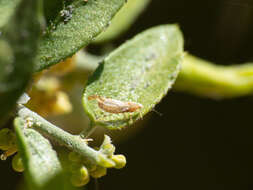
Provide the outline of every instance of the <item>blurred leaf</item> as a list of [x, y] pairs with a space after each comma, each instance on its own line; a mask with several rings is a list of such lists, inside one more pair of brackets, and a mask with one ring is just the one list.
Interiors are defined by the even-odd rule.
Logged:
[[1, 28], [8, 22], [10, 18], [14, 13], [21, 0], [0, 0], [0, 28]]
[[[83, 103], [85, 110], [92, 122], [96, 125], [101, 125], [111, 129], [117, 129], [127, 125], [143, 116], [153, 108], [158, 103], [171, 87], [177, 77], [182, 59], [183, 53], [183, 40], [182, 35], [179, 29], [176, 25], [165, 25], [150, 29], [140, 34], [120, 47], [108, 56], [100, 65], [89, 80], [84, 92], [83, 99]], [[117, 114], [113, 114], [106, 112], [99, 108], [96, 101], [89, 101], [88, 97], [92, 95], [98, 95], [104, 97], [127, 102], [127, 101], [139, 103], [143, 105], [142, 109], [132, 113]]]
[[62, 9], [64, 4], [64, 0], [45, 0], [43, 1], [44, 9], [44, 15], [46, 20], [48, 24], [56, 18], [58, 14], [61, 10]]
[[15, 13], [12, 17], [4, 27], [1, 32], [0, 39], [0, 109], [0, 123], [2, 123], [4, 118], [14, 106], [18, 98], [24, 90], [32, 73], [33, 69], [33, 62], [35, 55], [37, 47], [37, 41], [39, 34], [39, 27], [37, 15], [38, 13], [38, 1], [32, 0], [23, 0], [18, 6]]
[[67, 186], [65, 186], [65, 180], [62, 171], [60, 163], [57, 157], [56, 153], [52, 148], [50, 142], [46, 139], [39, 133], [33, 129], [25, 127], [25, 121], [20, 118], [16, 118], [14, 121], [18, 144], [18, 148], [21, 154], [22, 159], [24, 163], [26, 178], [26, 180], [32, 190], [43, 189], [48, 190], [63, 189], [67, 189]]
[[59, 14], [53, 23], [53, 25], [49, 26], [48, 30], [41, 41], [39, 48], [39, 55], [37, 56], [37, 60], [36, 71], [42, 70], [67, 58], [73, 55], [79, 50], [88, 44], [100, 33], [105, 29], [113, 17], [117, 12], [124, 4], [126, 0], [89, 0], [86, 2], [83, 0], [75, 0], [65, 7], [65, 12], [61, 12], [57, 14]]
[[140, 14], [144, 11], [148, 4], [149, 4], [150, 0], [128, 0], [126, 4], [116, 15], [112, 20], [112, 21], [109, 28], [104, 32], [99, 35], [94, 42], [100, 43], [106, 41], [108, 41], [112, 39], [117, 37], [125, 31], [133, 24]]

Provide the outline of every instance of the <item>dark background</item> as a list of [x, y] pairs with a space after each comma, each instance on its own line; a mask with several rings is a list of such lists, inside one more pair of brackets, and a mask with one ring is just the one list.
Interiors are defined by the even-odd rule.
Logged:
[[[219, 101], [201, 98], [186, 94], [170, 92], [155, 109], [164, 115], [154, 114], [144, 128], [126, 141], [117, 146], [117, 151], [127, 156], [128, 163], [125, 169], [119, 170], [109, 170], [109, 174], [97, 182], [101, 190], [118, 190], [143, 189], [147, 190], [164, 189], [183, 190], [187, 189], [202, 190], [206, 189], [215, 190], [253, 189], [253, 133], [252, 118], [253, 97], [248, 97]], [[145, 29], [156, 25], [170, 23], [179, 23], [185, 37], [185, 49], [194, 55], [214, 61], [218, 64], [225, 64], [240, 63], [252, 60], [253, 24], [253, 0], [153, 0], [148, 8], [128, 32], [114, 43], [118, 45]], [[11, 164], [0, 162], [0, 189], [13, 190], [17, 185], [21, 175], [14, 172], [11, 168]], [[94, 190], [94, 181], [87, 186]]]
[[[100, 188], [113, 190], [146, 189], [144, 190], [164, 189], [183, 190], [187, 189], [202, 190], [232, 190], [236, 189], [244, 190], [253, 189], [253, 117], [252, 113], [253, 97], [246, 97], [229, 100], [217, 101], [196, 97], [186, 94], [171, 92], [155, 109], [164, 115], [153, 114], [152, 118], [140, 132], [117, 147], [118, 151], [125, 154], [128, 160], [127, 168], [120, 170], [110, 170], [108, 175], [103, 179], [99, 180]], [[124, 37], [116, 41], [118, 45], [145, 29], [159, 24], [176, 23], [180, 25], [185, 37], [185, 49], [194, 55], [214, 61], [218, 64], [242, 63], [253, 59], [253, 0], [153, 0], [148, 8]]]

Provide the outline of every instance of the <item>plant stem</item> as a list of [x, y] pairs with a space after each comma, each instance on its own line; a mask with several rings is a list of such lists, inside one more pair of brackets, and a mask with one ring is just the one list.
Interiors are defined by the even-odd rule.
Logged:
[[103, 60], [104, 56], [99, 56], [93, 55], [87, 52], [81, 51], [79, 51], [76, 55], [76, 65], [77, 69], [85, 70], [88, 71], [92, 72], [96, 69], [99, 64], [99, 62], [101, 62]]
[[80, 134], [80, 135], [82, 138], [86, 138], [90, 136], [94, 131], [96, 128], [95, 126], [94, 126], [90, 123], [87, 128], [83, 130]]
[[25, 120], [30, 122], [32, 128], [47, 135], [61, 144], [65, 146], [71, 150], [76, 152], [88, 159], [94, 163], [104, 167], [113, 167], [115, 164], [110, 160], [103, 154], [89, 147], [84, 139], [79, 136], [69, 134], [69, 133], [61, 129], [47, 121], [43, 118], [37, 114], [25, 107], [21, 107], [18, 111], [18, 115]]
[[248, 64], [237, 65], [227, 66], [215, 65], [215, 64], [198, 58], [191, 55], [187, 54], [184, 58], [181, 71], [175, 84], [174, 89], [177, 90], [187, 92], [198, 95], [217, 99], [226, 98], [230, 98], [248, 95], [253, 93], [253, 64], [248, 63]]

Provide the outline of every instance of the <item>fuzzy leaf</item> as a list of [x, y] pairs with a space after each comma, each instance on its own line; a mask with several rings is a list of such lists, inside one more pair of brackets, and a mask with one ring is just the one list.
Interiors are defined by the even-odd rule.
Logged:
[[128, 0], [126, 4], [116, 15], [112, 20], [111, 24], [110, 25], [107, 30], [99, 35], [94, 42], [97, 43], [105, 42], [117, 37], [122, 33], [128, 29], [135, 21], [138, 17], [145, 9], [149, 3], [151, 1], [149, 0]]
[[[138, 35], [134, 38], [124, 44], [108, 56], [100, 65], [89, 80], [85, 89], [83, 97], [83, 102], [84, 108], [94, 125], [101, 125], [111, 129], [118, 129], [129, 124], [139, 119], [152, 109], [162, 98], [172, 86], [178, 74], [183, 54], [183, 40], [182, 35], [179, 29], [176, 25], [165, 25], [150, 29]], [[106, 112], [99, 107], [96, 101], [87, 100], [90, 95], [96, 95], [126, 102], [134, 102], [142, 104], [143, 108], [132, 113], [122, 113], [116, 114]]]
[[35, 70], [38, 71], [42, 70], [67, 58], [73, 55], [79, 50], [90, 43], [94, 38], [106, 28], [113, 17], [117, 12], [124, 4], [126, 0], [89, 0], [86, 2], [83, 0], [75, 0], [70, 3], [64, 10], [68, 12], [60, 12], [54, 22], [52, 26], [48, 28], [48, 32], [44, 36], [40, 44], [39, 49], [39, 53], [37, 57], [37, 64]]
[[20, 0], [0, 0], [0, 28], [1, 28], [9, 21], [10, 17], [14, 14], [15, 10], [20, 2]]
[[[56, 154], [56, 153], [52, 148], [50, 142], [46, 139], [39, 133], [33, 129], [25, 127], [25, 121], [20, 118], [16, 118], [14, 122], [15, 128], [18, 144], [18, 148], [22, 158], [24, 164], [26, 177], [28, 184], [31, 189], [35, 190], [40, 189], [51, 190], [58, 189], [62, 189], [63, 179], [60, 182], [61, 172], [61, 166]], [[58, 181], [60, 183], [55, 183]]]
[[16, 9], [11, 18], [1, 31], [0, 40], [0, 123], [2, 123], [5, 117], [14, 106], [16, 102], [19, 97], [23, 92], [29, 80], [33, 70], [33, 64], [37, 47], [37, 40], [39, 36], [39, 27], [37, 15], [38, 13], [38, 1], [32, 0], [22, 0]]

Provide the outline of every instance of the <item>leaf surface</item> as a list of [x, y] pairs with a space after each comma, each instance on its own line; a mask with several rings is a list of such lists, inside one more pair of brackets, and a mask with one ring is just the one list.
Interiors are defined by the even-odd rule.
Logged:
[[[89, 79], [84, 91], [83, 99], [83, 103], [85, 111], [95, 125], [101, 125], [111, 129], [118, 129], [124, 126], [128, 125], [141, 118], [153, 108], [158, 103], [171, 87], [175, 80], [178, 74], [183, 55], [183, 37], [177, 25], [165, 25], [163, 26], [155, 27], [140, 34], [117, 49], [104, 60]], [[131, 102], [140, 103], [144, 108], [131, 113], [110, 113], [100, 108], [95, 100], [88, 100], [88, 96], [97, 95], [102, 97], [109, 98], [123, 102]]]
[[27, 122], [20, 118], [16, 118], [14, 122], [17, 139], [19, 152], [20, 152], [24, 165], [25, 169], [26, 179], [30, 188], [34, 190], [37, 189], [43, 189], [47, 190], [62, 189], [64, 179], [61, 173], [62, 172], [60, 163], [57, 157], [56, 153], [52, 148], [50, 142], [39, 133], [31, 128], [27, 128]]
[[39, 53], [37, 57], [36, 66], [35, 70], [40, 71], [69, 57], [76, 53], [79, 50], [87, 45], [100, 33], [106, 28], [113, 17], [117, 12], [124, 4], [126, 0], [88, 0], [87, 2], [83, 0], [75, 0], [65, 7], [65, 9], [59, 12], [52, 25], [48, 28], [47, 32], [43, 37], [40, 43], [39, 49]]
[[106, 31], [102, 33], [98, 36], [94, 42], [99, 43], [111, 40], [112, 39], [117, 37], [129, 28], [136, 20], [140, 14], [144, 11], [148, 4], [149, 4], [150, 0], [128, 0], [126, 4], [121, 9], [112, 20], [110, 25]]

